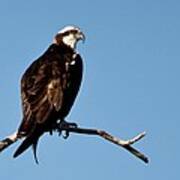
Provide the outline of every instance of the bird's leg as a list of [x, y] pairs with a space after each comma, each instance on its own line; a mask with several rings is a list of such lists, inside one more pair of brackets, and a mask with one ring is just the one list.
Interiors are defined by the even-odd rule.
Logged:
[[68, 122], [64, 120], [61, 120], [58, 124], [57, 130], [58, 128], [59, 135], [61, 135], [62, 131], [62, 129], [66, 128], [64, 129], [67, 129], [63, 131], [65, 131], [65, 134], [63, 136], [64, 139], [67, 139], [69, 137], [69, 133], [68, 128], [76, 128], [79, 126], [77, 124], [72, 122]]

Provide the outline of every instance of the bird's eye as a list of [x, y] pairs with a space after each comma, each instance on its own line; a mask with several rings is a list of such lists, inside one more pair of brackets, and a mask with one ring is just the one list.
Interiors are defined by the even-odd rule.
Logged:
[[71, 30], [66, 32], [65, 33], [64, 31], [63, 36], [68, 36], [70, 34], [75, 34], [79, 31], [75, 30]]
[[66, 32], [65, 33], [64, 31], [63, 36], [67, 36], [71, 33], [68, 31]]

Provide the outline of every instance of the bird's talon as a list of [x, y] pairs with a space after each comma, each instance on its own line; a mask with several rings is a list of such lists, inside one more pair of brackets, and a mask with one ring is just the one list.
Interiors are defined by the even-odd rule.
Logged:
[[61, 136], [62, 132], [60, 130], [58, 133], [58, 136]]
[[58, 124], [57, 122], [57, 128], [56, 129], [59, 134], [57, 135], [61, 136], [62, 135], [64, 139], [67, 139], [69, 137], [69, 133], [70, 134], [68, 129], [72, 128], [76, 128], [79, 126], [75, 123], [67, 122], [64, 120], [62, 122], [61, 120]]
[[77, 128], [79, 126], [75, 123], [70, 123], [69, 126], [71, 128]]
[[65, 134], [63, 136], [64, 139], [67, 139], [69, 136], [69, 131], [65, 131]]

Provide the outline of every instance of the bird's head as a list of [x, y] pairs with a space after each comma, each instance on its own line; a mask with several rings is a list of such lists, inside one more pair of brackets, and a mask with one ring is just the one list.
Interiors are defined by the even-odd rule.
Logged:
[[80, 29], [80, 28], [73, 26], [67, 26], [65, 27], [57, 33], [55, 37], [54, 36], [54, 41], [53, 41], [54, 43], [59, 45], [59, 44], [63, 43], [68, 46], [72, 48], [73, 49], [75, 49], [78, 41], [81, 40], [84, 42], [85, 40], [85, 36], [81, 30]]

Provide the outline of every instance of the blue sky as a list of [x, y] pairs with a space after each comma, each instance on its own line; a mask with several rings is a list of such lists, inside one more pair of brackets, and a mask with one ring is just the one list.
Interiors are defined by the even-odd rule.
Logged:
[[180, 65], [180, 10], [180, 2], [175, 0], [153, 0], [149, 1], [135, 0], [113, 0], [109, 1], [83, 0], [69, 1], [53, 0], [49, 1], [45, 0], [18, 1], [0, 0], [0, 20], [1, 24], [0, 33], [0, 81], [1, 85], [0, 98], [0, 134], [1, 138], [13, 132], [18, 126], [21, 120], [20, 79], [27, 66], [45, 51], [52, 41], [53, 36], [65, 25], [72, 24], [79, 25], [86, 35], [86, 43], [78, 45], [78, 51], [82, 54], [85, 66], [83, 84], [76, 103], [67, 119], [75, 122], [84, 127], [95, 127], [104, 129], [119, 137], [126, 139], [131, 137], [144, 130], [147, 132], [147, 137], [135, 145], [139, 149], [150, 157], [150, 164], [146, 165], [125, 151], [97, 137], [82, 136], [72, 134], [67, 141], [56, 135], [52, 136], [46, 135], [41, 138], [38, 150], [40, 165], [36, 166], [30, 149], [17, 159], [13, 159], [12, 154], [18, 146], [18, 142], [0, 155], [0, 179], [8, 180], [35, 179], [60, 179], [65, 180], [84, 179], [88, 180], [95, 179], [135, 179], [142, 180], [161, 179], [165, 180], [174, 179], [179, 179], [178, 168], [180, 159], [179, 152], [179, 143], [180, 111], [180, 85], [179, 81], [180, 75], [179, 69]]

